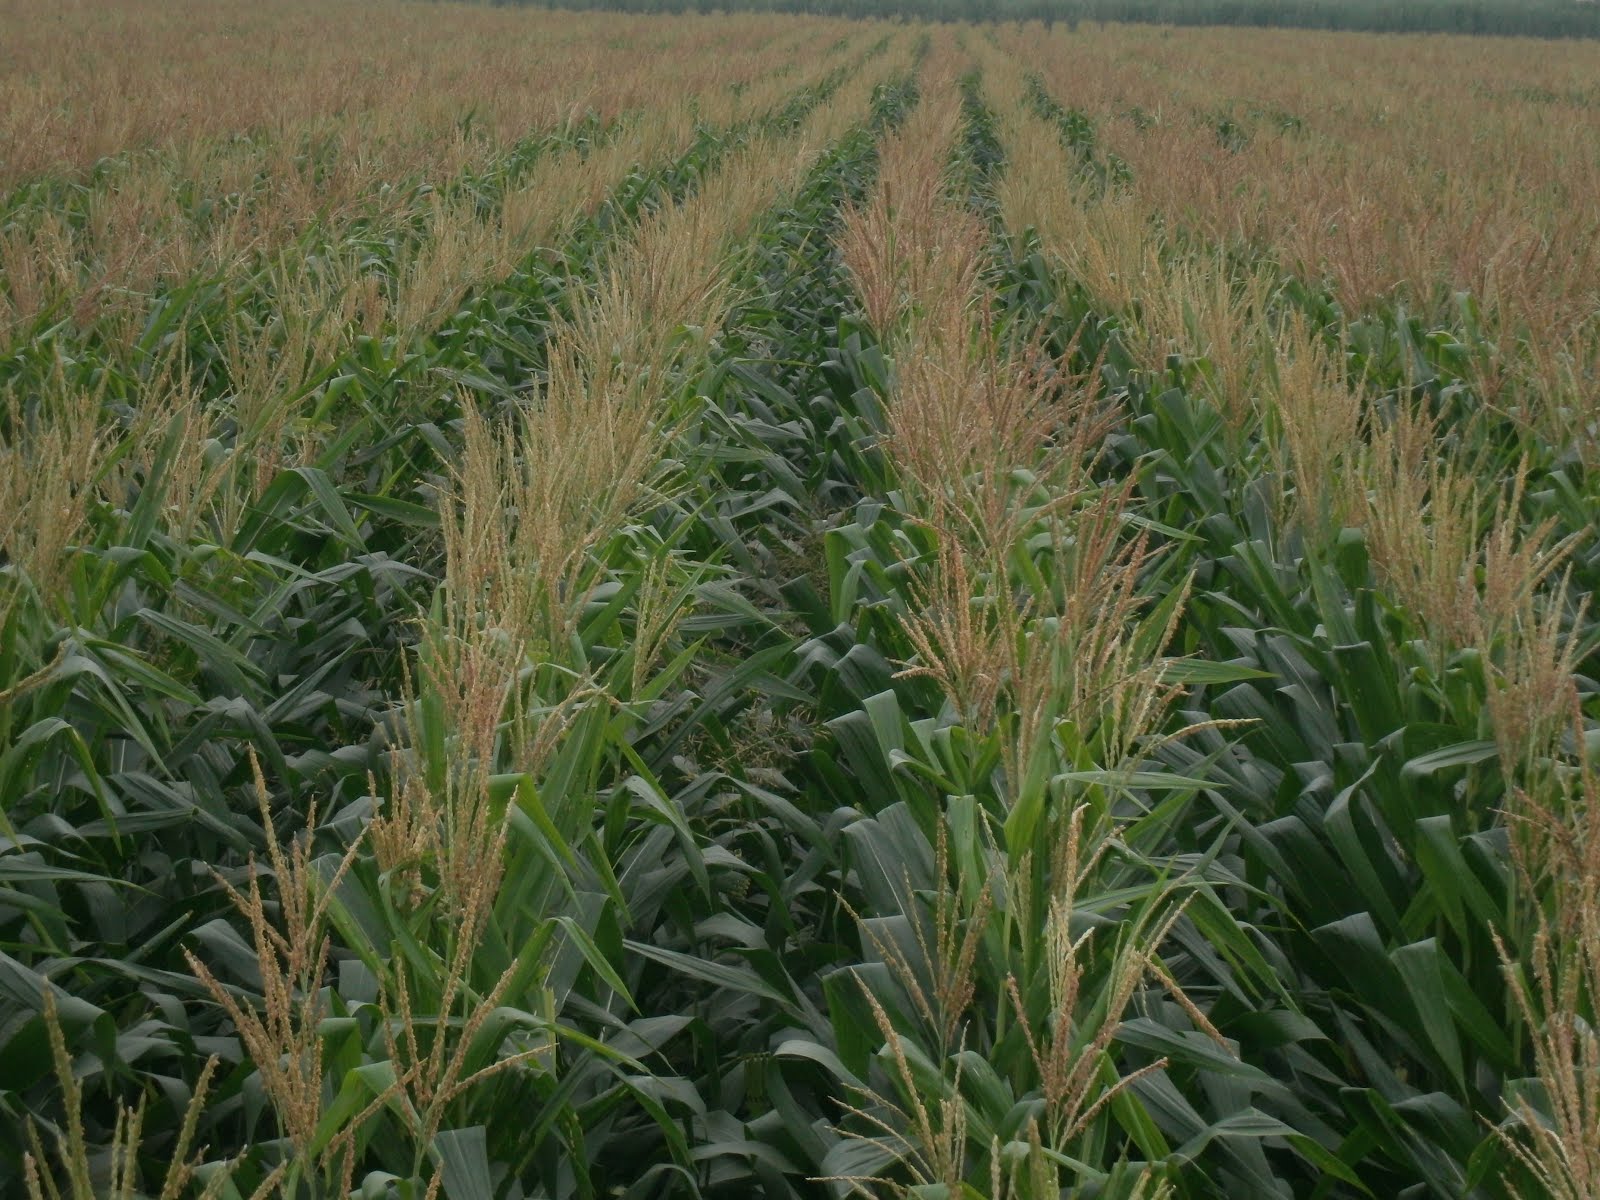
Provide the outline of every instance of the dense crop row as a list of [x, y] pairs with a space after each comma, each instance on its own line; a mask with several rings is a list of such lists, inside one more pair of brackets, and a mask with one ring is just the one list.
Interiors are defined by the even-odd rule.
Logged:
[[[181, 10], [199, 35], [176, 50], [161, 8], [125, 46], [124, 10], [78, 15], [89, 58], [0, 76], [15, 104], [1, 129], [0, 247], [0, 1194], [92, 1196], [799, 1197], [1590, 1197], [1600, 1185], [1600, 806], [1591, 593], [1600, 571], [1587, 218], [1561, 205], [1594, 171], [1547, 128], [1531, 81], [1582, 77], [1584, 53], [1436, 46], [1458, 81], [1397, 112], [1393, 42], [1362, 40], [1369, 66], [1341, 93], [1231, 43], [1192, 68], [1160, 34], [887, 27], [753, 17], [665, 20], [391, 6], [263, 10], [213, 0]], [[1516, 189], [1436, 133], [1470, 92], [1481, 137], [1530, 165]], [[354, 69], [345, 49], [382, 16], [373, 59], [427, 92], [412, 109]], [[115, 147], [96, 141], [117, 73], [178, 87], [125, 114]], [[232, 69], [242, 84], [212, 111], [196, 97]], [[271, 86], [299, 53], [312, 88]], [[436, 54], [407, 47], [448, 16]], [[1352, 214], [1359, 193], [1395, 215]]]

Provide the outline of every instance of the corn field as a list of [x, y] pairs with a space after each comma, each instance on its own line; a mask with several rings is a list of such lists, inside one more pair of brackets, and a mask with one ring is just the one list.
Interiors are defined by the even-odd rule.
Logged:
[[0, 2], [0, 1196], [44, 1198], [1012, 1200], [1600, 1200], [1600, 434], [1600, 48], [1593, 42], [1052, 23], [927, 24], [768, 14], [622, 15], [365, 0]]

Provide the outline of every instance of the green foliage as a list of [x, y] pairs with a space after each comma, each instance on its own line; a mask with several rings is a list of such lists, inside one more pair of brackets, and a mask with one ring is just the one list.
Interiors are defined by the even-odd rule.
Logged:
[[[1284, 467], [1270, 454], [1268, 429], [1243, 443], [1204, 394], [1205, 359], [1171, 359], [1160, 374], [1138, 370], [1120, 343], [1116, 319], [1097, 314], [1069, 282], [1051, 277], [1025, 238], [1014, 245], [1015, 295], [1059, 329], [1077, 334], [1070, 346], [1126, 396], [1131, 419], [1111, 440], [1114, 470], [1139, 478], [1148, 517], [1169, 547], [1169, 565], [1196, 580], [1177, 645], [1202, 661], [1241, 672], [1236, 678], [1195, 681], [1182, 717], [1210, 729], [1159, 751], [1167, 770], [1213, 780], [1168, 846], [1179, 859], [1203, 863], [1219, 917], [1173, 971], [1240, 1055], [1281, 1085], [1261, 1109], [1309, 1136], [1341, 1166], [1320, 1179], [1316, 1194], [1389, 1194], [1501, 1196], [1526, 1185], [1501, 1133], [1509, 1117], [1505, 1097], [1529, 1086], [1525, 1020], [1502, 980], [1500, 938], [1526, 938], [1526, 896], [1514, 870], [1505, 781], [1519, 770], [1487, 736], [1490, 683], [1478, 651], [1445, 652], [1428, 642], [1423, 615], [1396, 606], [1360, 529], [1288, 529], [1273, 508]], [[1421, 404], [1478, 442], [1473, 449], [1510, 476], [1520, 461], [1533, 475], [1514, 518], [1527, 531], [1575, 484], [1558, 448], [1463, 408], [1472, 387], [1462, 374], [1474, 328], [1427, 330], [1401, 309], [1370, 318], [1339, 343], [1337, 305], [1302, 282], [1288, 281], [1274, 301], [1330, 331], [1354, 385], [1370, 398], [1378, 422], [1404, 404]], [[1593, 479], [1577, 485], [1590, 496], [1554, 521], [1580, 545], [1572, 570], [1580, 592], [1593, 587], [1592, 532], [1575, 514], [1595, 504]], [[1593, 725], [1593, 627], [1580, 634], [1589, 666], [1578, 678], [1581, 728]], [[1066, 145], [1093, 147], [1093, 131], [1057, 116]], [[1584, 631], [1587, 615], [1568, 601], [1561, 623]], [[1283, 1194], [1310, 1194], [1312, 1175]]]
[[1153, 23], [1181, 26], [1255, 26], [1388, 32], [1420, 32], [1569, 38], [1600, 36], [1600, 21], [1591, 5], [1580, 0], [1422, 0], [1391, 4], [1385, 0], [730, 0], [718, 4], [691, 4], [689, 0], [588, 0], [582, 4], [547, 3], [542, 6], [592, 8], [629, 12], [741, 11], [810, 13], [819, 15], [977, 22], [1038, 21], [1076, 26], [1080, 21]]
[[[1031, 755], [1016, 756], [1022, 705], [970, 720], [929, 677], [914, 622], [949, 539], [907, 495], [883, 444], [899, 367], [864, 321], [832, 242], [844, 212], [870, 192], [878, 143], [918, 102], [913, 79], [893, 79], [739, 251], [734, 310], [713, 337], [678, 330], [683, 351], [652, 391], [673, 436], [650, 501], [589, 549], [577, 615], [479, 719], [443, 659], [452, 649], [439, 500], [464, 463], [463, 395], [501, 422], [550, 363], [547, 343], [640, 215], [694, 191], [753, 132], [788, 132], [846, 79], [842, 70], [750, 129], [706, 130], [680, 160], [629, 178], [553, 259], [540, 253], [412, 343], [372, 334], [306, 374], [299, 410], [328, 447], [314, 462], [221, 481], [231, 519], [178, 520], [173, 501], [192, 429], [172, 415], [147, 465], [125, 448], [94, 459], [93, 499], [48, 588], [7, 558], [0, 574], [0, 1191], [19, 1191], [33, 1126], [59, 1179], [81, 1166], [104, 1192], [122, 1146], [146, 1181], [198, 1155], [192, 1193], [426, 1197], [768, 1196], [1198, 1197], [1510, 1196], [1523, 1171], [1504, 1140], [1513, 1095], [1538, 1105], [1524, 1013], [1505, 988], [1496, 934], [1518, 954], [1534, 944], [1503, 812], [1510, 769], [1491, 733], [1484, 656], [1429, 645], [1421, 616], [1395, 603], [1359, 530], [1292, 527], [1276, 505], [1292, 486], [1266, 426], [1238, 434], [1205, 397], [1203, 358], [1139, 370], [1109, 316], [998, 224], [992, 191], [1006, 164], [978, 78], [968, 79], [951, 193], [987, 216], [998, 343], [1043, 342], [1123, 410], [1071, 509], [1026, 481], [1026, 536], [962, 599], [991, 604], [1071, 593], [1107, 496], [1128, 598], [1117, 644], [1183, 695], [1156, 724], [1125, 740], [1117, 699], [1048, 689]], [[277, 347], [283, 328], [268, 280], [235, 291], [202, 279], [162, 296], [130, 356], [57, 320], [0, 365], [7, 444], [56, 428], [50, 404], [71, 393], [131, 428], [166, 347], [189, 347], [196, 403], [225, 414], [201, 460], [222, 461], [248, 437], [214, 331], [233, 327]], [[1329, 297], [1285, 284], [1273, 304], [1313, 319], [1377, 412], [1419, 401], [1448, 416], [1470, 406], [1471, 326], [1431, 330], [1401, 311], [1374, 316], [1340, 344]], [[1596, 482], [1507, 422], [1462, 423], [1497, 468], [1528, 461], [1514, 520], [1571, 537], [1572, 597], [1600, 583]], [[480, 796], [493, 843], [381, 845], [385, 821], [405, 791]], [[1033, 83], [1031, 100], [1104, 186], [1122, 181], [1090, 124]], [[1579, 643], [1579, 725], [1595, 722], [1591, 617], [1574, 603], [1561, 615]], [[487, 176], [449, 184], [493, 199], [546, 142], [518, 147]], [[282, 1061], [252, 1051], [246, 1013], [282, 1022]], [[378, 274], [418, 224], [361, 242]], [[1064, 680], [1082, 646], [1068, 641], [1047, 663]], [[142, 1138], [118, 1125], [141, 1104]], [[582, 122], [561, 138], [609, 136]]]

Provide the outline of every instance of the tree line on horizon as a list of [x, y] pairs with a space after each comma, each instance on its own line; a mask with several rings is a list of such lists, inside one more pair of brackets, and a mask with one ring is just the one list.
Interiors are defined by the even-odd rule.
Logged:
[[534, 3], [546, 7], [609, 9], [630, 12], [750, 11], [799, 13], [834, 16], [961, 21], [1037, 21], [1072, 26], [1084, 21], [1299, 28], [1380, 32], [1413, 32], [1566, 38], [1600, 36], [1600, 4], [1592, 0], [1266, 0], [558, 0], [496, 0], [503, 3]]

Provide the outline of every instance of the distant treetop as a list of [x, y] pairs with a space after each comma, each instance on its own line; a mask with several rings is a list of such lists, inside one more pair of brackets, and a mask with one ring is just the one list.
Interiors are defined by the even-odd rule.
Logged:
[[1034, 20], [1072, 25], [1080, 21], [1134, 22], [1185, 25], [1273, 26], [1390, 32], [1426, 32], [1551, 37], [1600, 37], [1600, 5], [1591, 0], [510, 0], [558, 7], [610, 9], [629, 12], [746, 11], [786, 12], [879, 18], [897, 17], [944, 21]]

